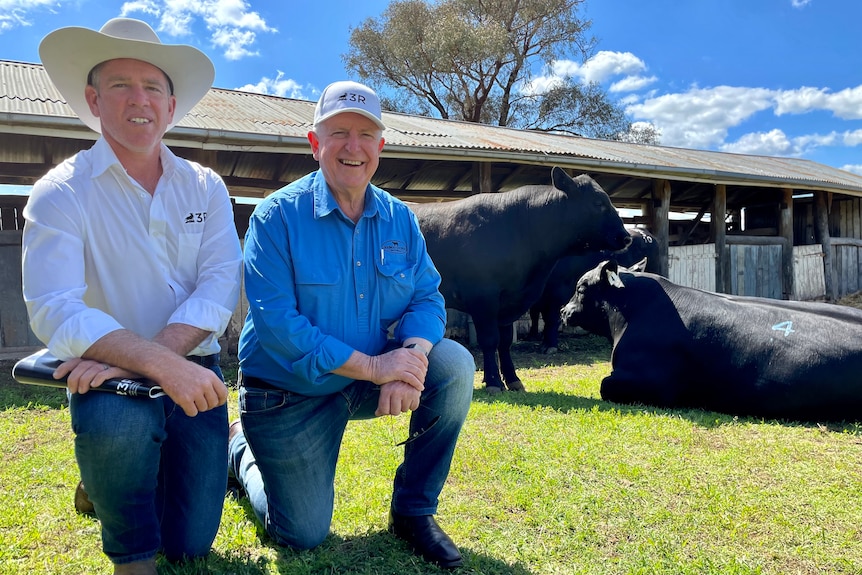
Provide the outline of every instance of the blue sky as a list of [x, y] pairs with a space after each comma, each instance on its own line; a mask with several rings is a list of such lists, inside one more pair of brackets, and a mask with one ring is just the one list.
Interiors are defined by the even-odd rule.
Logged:
[[[632, 120], [652, 122], [660, 131], [662, 145], [762, 155], [799, 157], [862, 174], [862, 0], [586, 0], [581, 14], [592, 21], [591, 33], [598, 39], [596, 54], [587, 62], [562, 61], [545, 70], [536, 70], [534, 86], [546, 85], [562, 74], [601, 83], [627, 110]], [[215, 86], [314, 100], [329, 82], [348, 77], [340, 57], [348, 50], [349, 31], [367, 18], [380, 16], [390, 2], [382, 0], [142, 0], [126, 2], [107, 0], [0, 0], [0, 59], [38, 62], [38, 43], [45, 34], [58, 27], [73, 25], [98, 29], [109, 18], [122, 15], [146, 20], [156, 29], [163, 42], [194, 44], [212, 57], [216, 68]]]

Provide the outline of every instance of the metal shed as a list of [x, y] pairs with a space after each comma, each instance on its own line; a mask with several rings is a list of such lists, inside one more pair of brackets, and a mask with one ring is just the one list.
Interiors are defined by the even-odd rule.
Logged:
[[[717, 291], [791, 299], [836, 298], [862, 288], [862, 176], [803, 159], [755, 156], [615, 142], [384, 112], [386, 146], [374, 182], [404, 200], [424, 202], [452, 200], [481, 192], [504, 192], [526, 184], [549, 183], [550, 166], [559, 165], [573, 174], [587, 173], [599, 182], [618, 208], [633, 210], [626, 222], [644, 226], [660, 239], [663, 272], [676, 282]], [[257, 199], [317, 168], [305, 139], [312, 123], [314, 102], [215, 88], [167, 135], [166, 142], [178, 154], [211, 167], [223, 177], [233, 197]], [[0, 61], [0, 184], [32, 184], [59, 161], [92, 144], [96, 136], [74, 115], [39, 64]], [[8, 277], [0, 287], [0, 349], [31, 345], [26, 327], [8, 325], [21, 321], [20, 278]], [[26, 198], [0, 197], [0, 264], [7, 270], [20, 269], [20, 211]], [[250, 208], [246, 204], [236, 204], [237, 230], [242, 237]]]

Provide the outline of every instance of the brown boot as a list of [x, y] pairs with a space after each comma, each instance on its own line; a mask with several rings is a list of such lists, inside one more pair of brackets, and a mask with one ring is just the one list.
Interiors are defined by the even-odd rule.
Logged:
[[74, 505], [77, 512], [86, 515], [95, 516], [95, 511], [93, 503], [90, 500], [84, 486], [83, 481], [80, 481], [76, 488], [74, 498]]
[[114, 575], [157, 575], [155, 559], [154, 559], [114, 565]]

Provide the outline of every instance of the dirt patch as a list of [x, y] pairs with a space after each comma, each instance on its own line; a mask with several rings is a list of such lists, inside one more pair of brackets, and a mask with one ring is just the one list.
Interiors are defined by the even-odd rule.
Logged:
[[837, 301], [838, 304], [857, 308], [862, 309], [862, 292], [857, 292], [857, 293], [846, 296], [842, 298]]

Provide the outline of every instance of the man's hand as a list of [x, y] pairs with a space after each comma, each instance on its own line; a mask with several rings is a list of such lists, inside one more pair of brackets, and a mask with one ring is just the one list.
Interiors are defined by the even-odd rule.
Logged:
[[397, 348], [382, 355], [371, 357], [372, 371], [371, 381], [380, 385], [390, 382], [401, 382], [410, 386], [418, 392], [424, 391], [424, 383], [428, 367], [428, 361], [423, 352], [418, 349]]
[[92, 388], [98, 387], [105, 381], [112, 378], [134, 378], [139, 376], [120, 368], [112, 367], [105, 363], [81, 358], [75, 358], [64, 362], [55, 369], [53, 377], [58, 380], [68, 375], [67, 388], [72, 393], [85, 394]]
[[226, 386], [214, 372], [178, 355], [176, 361], [172, 363], [169, 377], [157, 379], [156, 383], [160, 385], [165, 393], [191, 417], [224, 404], [228, 395]]
[[374, 414], [377, 416], [390, 415], [395, 416], [412, 411], [416, 410], [420, 403], [421, 392], [417, 390], [413, 387], [402, 381], [394, 381], [380, 385], [380, 396], [378, 402], [378, 407]]

